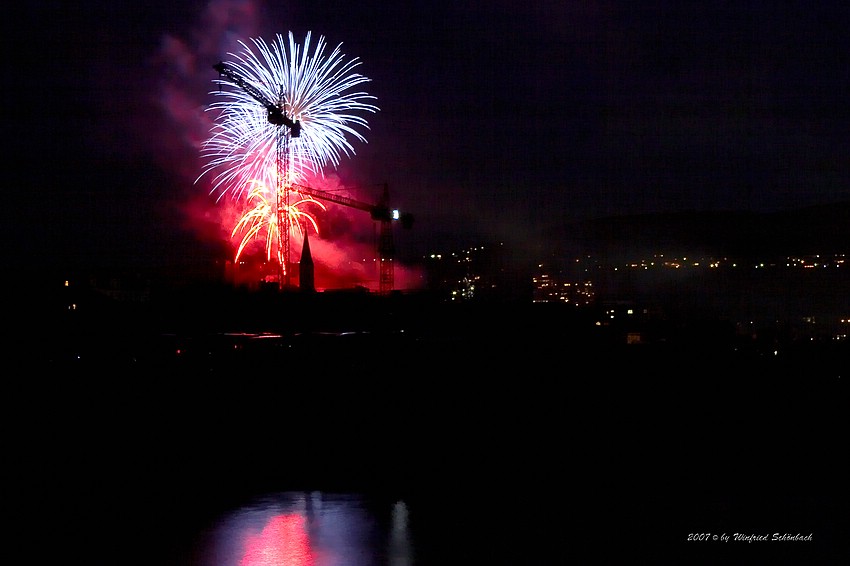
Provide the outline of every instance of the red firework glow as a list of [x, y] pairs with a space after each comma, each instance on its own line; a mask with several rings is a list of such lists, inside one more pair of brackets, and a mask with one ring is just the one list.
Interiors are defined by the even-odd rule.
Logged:
[[[310, 252], [314, 265], [316, 291], [359, 288], [377, 292], [379, 288], [379, 225], [364, 211], [334, 203], [324, 203], [291, 190], [290, 222], [292, 227], [292, 263], [296, 270], [300, 261], [306, 229], [309, 234]], [[234, 282], [247, 285], [265, 280], [270, 283], [277, 278], [277, 225], [273, 208], [268, 204], [269, 193], [261, 184], [256, 184], [253, 190], [258, 193], [246, 211], [238, 201], [227, 201], [219, 210], [218, 221], [221, 233], [228, 232], [233, 250], [231, 257], [236, 259], [231, 275]], [[343, 188], [334, 175], [323, 178], [311, 178], [306, 184], [319, 192], [371, 202], [377, 200], [373, 195], [363, 198], [362, 191]], [[418, 289], [425, 280], [419, 270], [396, 263], [394, 267], [395, 289]]]

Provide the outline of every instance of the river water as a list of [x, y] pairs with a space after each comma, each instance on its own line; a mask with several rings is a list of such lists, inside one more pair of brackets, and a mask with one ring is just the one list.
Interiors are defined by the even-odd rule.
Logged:
[[[610, 353], [552, 346], [510, 348], [511, 344], [428, 344], [400, 349], [351, 347], [323, 339], [319, 347], [302, 348], [278, 343], [274, 354], [231, 354], [202, 349], [211, 359], [144, 366], [49, 364], [36, 371], [10, 373], [6, 407], [7, 509], [13, 524], [6, 550], [23, 551], [29, 563], [132, 564], [190, 566], [542, 565], [559, 564], [836, 564], [848, 540], [836, 521], [846, 509], [842, 428], [846, 421], [846, 394], [842, 383], [805, 375], [771, 382], [768, 375], [750, 379], [755, 366], [737, 369], [726, 359], [641, 354], [612, 364]], [[688, 535], [813, 534], [810, 542], [691, 542]]]
[[416, 560], [408, 504], [403, 500], [376, 501], [360, 495], [316, 492], [283, 492], [259, 497], [221, 515], [203, 532], [197, 541], [192, 562], [198, 566], [218, 566], [223, 565], [262, 566], [274, 564], [296, 566], [365, 566], [369, 565], [412, 566]]

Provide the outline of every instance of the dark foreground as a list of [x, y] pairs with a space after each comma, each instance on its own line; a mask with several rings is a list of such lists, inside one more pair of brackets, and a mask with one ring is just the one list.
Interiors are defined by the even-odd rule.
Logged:
[[[846, 376], [841, 373], [847, 345], [788, 349], [779, 354], [744, 349], [725, 341], [689, 340], [630, 346], [576, 332], [544, 332], [522, 320], [498, 322], [455, 318], [444, 329], [392, 326], [356, 331], [258, 333], [138, 332], [121, 338], [104, 331], [76, 338], [82, 357], [47, 339], [43, 353], [31, 342], [28, 349], [32, 371], [16, 370], [7, 379], [6, 445], [13, 474], [6, 484], [17, 511], [14, 520], [36, 556], [94, 563], [110, 548], [133, 548], [130, 558], [141, 564], [189, 564], [193, 537], [217, 513], [265, 492], [298, 490], [365, 493], [408, 500], [435, 539], [417, 557], [418, 564], [838, 564], [846, 555], [848, 538], [838, 524], [846, 509]], [[812, 535], [812, 542], [713, 544], [686, 540], [691, 533]], [[452, 545], [461, 535], [481, 541], [473, 561]], [[480, 520], [471, 521], [462, 508], [446, 514], [446, 502], [465, 501]], [[550, 549], [545, 540], [569, 541]]]

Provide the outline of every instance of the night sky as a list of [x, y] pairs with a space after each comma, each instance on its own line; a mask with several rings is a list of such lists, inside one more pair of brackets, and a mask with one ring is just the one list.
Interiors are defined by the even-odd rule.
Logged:
[[[203, 182], [195, 183], [202, 166], [198, 147], [208, 134], [215, 64], [237, 48], [236, 41], [291, 32], [301, 42], [308, 31], [362, 63], [356, 70], [370, 79], [362, 88], [377, 98], [364, 143], [352, 141], [356, 153], [326, 172], [327, 181], [348, 196], [370, 202], [378, 200], [383, 182], [389, 184], [391, 204], [415, 215], [415, 226], [397, 237], [399, 252], [412, 256], [437, 247], [448, 248], [500, 240], [539, 248], [542, 236], [568, 221], [617, 215], [693, 210], [747, 210], [767, 212], [850, 200], [848, 84], [850, 80], [850, 8], [839, 2], [426, 2], [271, 2], [228, 0], [177, 2], [21, 3], [7, 9], [4, 38], [5, 221], [8, 266], [93, 269], [162, 267], [174, 269], [227, 252], [220, 216]], [[324, 236], [310, 239], [318, 255], [357, 253], [366, 248], [375, 228], [362, 212], [334, 209], [323, 222]]]

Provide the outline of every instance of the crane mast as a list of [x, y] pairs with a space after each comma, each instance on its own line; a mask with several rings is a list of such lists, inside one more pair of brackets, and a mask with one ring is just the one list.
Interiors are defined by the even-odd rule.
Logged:
[[[289, 271], [290, 244], [289, 187], [287, 188], [289, 156], [288, 142], [290, 137], [295, 138], [299, 137], [301, 132], [301, 124], [299, 120], [294, 120], [287, 116], [285, 110], [285, 98], [282, 88], [276, 103], [271, 102], [261, 91], [247, 81], [231, 66], [223, 62], [212, 65], [214, 69], [222, 76], [226, 77], [257, 101], [266, 109], [269, 123], [277, 126], [276, 133], [276, 215], [278, 230], [278, 260], [280, 267], [280, 275], [279, 284], [281, 288], [289, 288], [290, 269]], [[282, 126], [286, 126], [288, 130], [284, 130]]]

